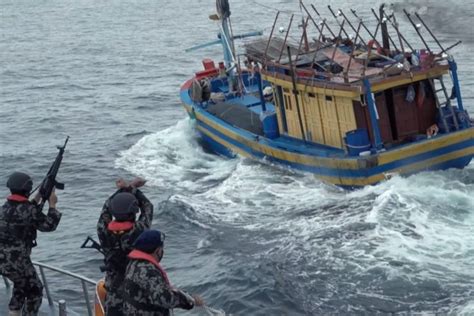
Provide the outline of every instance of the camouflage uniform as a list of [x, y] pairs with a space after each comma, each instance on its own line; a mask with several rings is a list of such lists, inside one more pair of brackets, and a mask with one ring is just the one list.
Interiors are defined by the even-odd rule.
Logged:
[[114, 195], [121, 192], [127, 192], [127, 189], [120, 189], [109, 198], [104, 204], [101, 215], [98, 222], [97, 229], [98, 236], [105, 256], [104, 260], [106, 272], [105, 281], [105, 286], [107, 293], [105, 303], [105, 311], [107, 316], [119, 316], [123, 315], [122, 283], [128, 261], [127, 254], [132, 250], [132, 246], [136, 238], [144, 231], [150, 228], [153, 216], [153, 205], [140, 190], [136, 190], [135, 195], [138, 201], [140, 209], [139, 219], [135, 221], [132, 228], [119, 234], [109, 231], [108, 226], [113, 219], [110, 207], [110, 202]]
[[167, 281], [166, 277], [153, 263], [143, 260], [132, 259], [128, 265], [123, 287], [124, 287], [124, 311], [127, 316], [169, 316], [171, 309], [176, 308], [193, 309], [194, 303], [189, 300], [184, 293], [179, 290], [173, 289]]
[[0, 215], [0, 273], [12, 281], [14, 285], [12, 296], [9, 305], [10, 310], [14, 311], [23, 309], [23, 315], [37, 315], [42, 302], [42, 295], [43, 286], [30, 259], [31, 251], [36, 244], [35, 242], [37, 230], [44, 232], [54, 231], [57, 227], [60, 221], [61, 213], [53, 208], [49, 208], [47, 215], [40, 211], [37, 205], [30, 202], [25, 198], [22, 200], [13, 200], [9, 199], [3, 206]]

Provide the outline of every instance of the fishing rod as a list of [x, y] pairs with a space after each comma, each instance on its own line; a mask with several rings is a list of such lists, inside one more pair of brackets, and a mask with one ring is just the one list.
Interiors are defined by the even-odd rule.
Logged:
[[[416, 51], [414, 49], [406, 39], [403, 35], [404, 34], [399, 33], [400, 38], [401, 38], [410, 49], [412, 52]], [[388, 17], [386, 13], [384, 13], [384, 14], [387, 19], [395, 29], [398, 27], [398, 23], [396, 24]], [[393, 13], [392, 15], [395, 20], [395, 16]]]
[[[386, 22], [383, 22], [383, 16], [379, 17], [373, 8], [371, 8], [371, 10], [376, 19], [380, 25], [382, 29], [382, 33], [385, 33], [386, 35], [386, 37], [390, 41], [396, 50], [398, 50], [396, 45], [392, 38], [388, 32], [389, 31], [384, 32], [383, 27], [384, 23], [386, 27]], [[386, 43], [384, 41], [384, 49], [386, 45], [385, 45]], [[385, 37], [384, 35], [383, 35], [382, 36], [384, 39]]]
[[[339, 24], [338, 16], [335, 14], [330, 5], [327, 6], [329, 10], [335, 19], [338, 25], [341, 26], [340, 22]], [[350, 37], [344, 28], [342, 28], [342, 30], [347, 38], [351, 38]]]
[[[311, 6], [312, 8], [318, 16], [322, 19], [323, 19], [321, 15], [319, 13], [315, 6], [312, 3]], [[326, 25], [328, 30], [331, 34], [334, 39], [336, 36], [334, 32], [332, 31], [328, 24]]]
[[[359, 34], [354, 40], [355, 43], [357, 43], [357, 38], [360, 38], [361, 41], [366, 48], [367, 46], [367, 45], [360, 35], [360, 32], [358, 32], [350, 21], [341, 9], [339, 9], [338, 12], [347, 22], [349, 25], [353, 30], [355, 32], [358, 34]], [[362, 23], [363, 25], [362, 19], [359, 19], [359, 23], [360, 23], [362, 27]]]
[[421, 33], [419, 29], [419, 26], [414, 23], [413, 19], [412, 19], [410, 14], [404, 9], [403, 10], [403, 11], [412, 25], [415, 30], [422, 41], [426, 48], [429, 52], [432, 52], [424, 38]]

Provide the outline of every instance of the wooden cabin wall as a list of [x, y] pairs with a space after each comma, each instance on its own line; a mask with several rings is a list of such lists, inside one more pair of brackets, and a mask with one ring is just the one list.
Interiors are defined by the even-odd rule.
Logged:
[[298, 114], [296, 106], [296, 102], [294, 94], [288, 89], [284, 88], [283, 91], [284, 107], [287, 125], [288, 130], [287, 134], [292, 137], [302, 139], [301, 127], [300, 127]]
[[[424, 80], [422, 84], [418, 83], [416, 91], [417, 94], [416, 101], [418, 109], [418, 132], [421, 134], [425, 134], [427, 129], [432, 125], [437, 122], [437, 114], [438, 112], [435, 98], [434, 93], [428, 80]], [[424, 93], [420, 90], [424, 88]], [[424, 94], [424, 98], [422, 97]]]
[[280, 135], [288, 134], [286, 133], [288, 132], [286, 119], [286, 114], [284, 110], [284, 103], [283, 90], [281, 86], [279, 86], [272, 84], [272, 88], [274, 92], [274, 98], [275, 106], [277, 117], [279, 131]]
[[313, 93], [306, 93], [303, 98], [304, 102], [305, 116], [305, 120], [307, 124], [308, 131], [307, 135], [309, 135], [311, 141], [322, 144], [326, 144], [325, 136], [322, 121], [321, 111], [318, 100], [317, 95]]
[[[385, 99], [385, 95], [383, 93], [379, 93], [375, 95], [375, 102], [379, 119], [379, 126], [381, 137], [383, 143], [391, 143], [393, 140], [392, 131], [390, 123], [389, 113], [387, 107]], [[369, 136], [372, 143], [374, 142], [374, 138], [370, 116], [369, 110], [367, 105], [362, 105], [361, 101], [353, 101], [353, 105], [357, 128], [364, 128], [368, 130]]]
[[[413, 84], [417, 95], [411, 103], [406, 100], [408, 85], [391, 89], [393, 101], [393, 109], [389, 110], [386, 100], [386, 95], [378, 92], [375, 96], [375, 101], [379, 117], [379, 126], [383, 143], [401, 142], [418, 134], [425, 134], [428, 127], [436, 123], [437, 111], [435, 97], [428, 80], [424, 80], [422, 85], [420, 82]], [[372, 142], [374, 140], [369, 112], [367, 106], [363, 106], [360, 102], [354, 100], [353, 105], [357, 124], [357, 128], [365, 128], [369, 130], [369, 136]], [[392, 114], [392, 125], [389, 121]]]
[[[323, 144], [339, 148], [344, 148], [345, 144], [343, 138], [347, 132], [357, 128], [356, 120], [351, 98], [338, 97], [327, 95], [302, 92], [298, 96], [303, 129], [307, 140], [317, 143]], [[288, 89], [283, 88], [283, 96], [284, 108], [288, 130], [287, 135], [296, 138], [302, 139], [301, 127], [296, 106], [296, 99], [292, 92]], [[279, 113], [280, 119], [283, 119]]]
[[415, 100], [410, 102], [406, 100], [408, 86], [393, 89], [393, 97], [394, 111], [396, 126], [396, 131], [398, 136], [398, 140], [402, 140], [410, 136], [417, 135], [419, 130], [418, 123], [418, 108], [416, 104]]

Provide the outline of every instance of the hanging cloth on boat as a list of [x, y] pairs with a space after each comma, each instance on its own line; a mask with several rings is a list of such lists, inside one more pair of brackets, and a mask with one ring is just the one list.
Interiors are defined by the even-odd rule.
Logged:
[[411, 103], [415, 100], [416, 94], [415, 90], [413, 85], [409, 85], [407, 89], [407, 92], [405, 100], [410, 103]]
[[230, 8], [228, 0], [216, 0], [216, 6], [217, 12], [221, 20], [228, 18], [231, 15]]
[[426, 96], [425, 85], [423, 81], [421, 81], [419, 82], [418, 91], [416, 97], [416, 102], [419, 109], [421, 109], [423, 106], [425, 99]]

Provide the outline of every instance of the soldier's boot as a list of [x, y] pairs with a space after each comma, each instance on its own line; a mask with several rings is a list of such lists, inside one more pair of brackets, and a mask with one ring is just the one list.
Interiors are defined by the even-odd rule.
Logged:
[[21, 316], [21, 310], [10, 310], [8, 316]]

